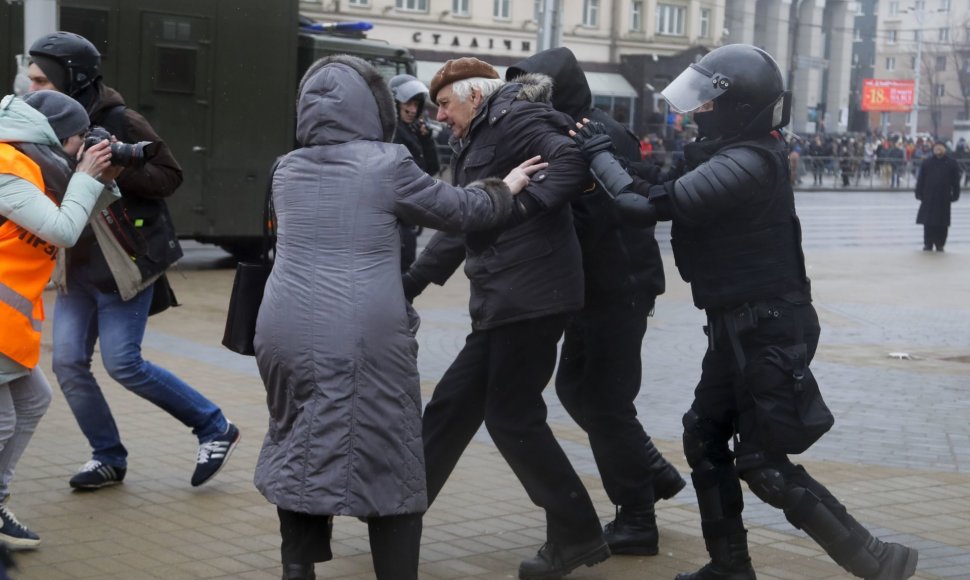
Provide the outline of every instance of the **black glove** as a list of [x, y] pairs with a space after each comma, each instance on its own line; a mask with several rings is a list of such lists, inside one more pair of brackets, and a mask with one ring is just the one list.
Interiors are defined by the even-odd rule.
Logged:
[[409, 303], [413, 302], [414, 298], [421, 294], [427, 286], [429, 282], [414, 274], [410, 270], [402, 274], [402, 282], [404, 294], [406, 299]]
[[606, 133], [605, 126], [601, 123], [591, 121], [578, 130], [572, 138], [585, 156], [587, 160], [591, 160], [597, 153], [606, 152], [610, 152], [614, 149], [611, 137]]
[[636, 227], [652, 227], [659, 221], [668, 221], [672, 219], [671, 203], [670, 198], [674, 188], [674, 181], [669, 181], [663, 184], [652, 185], [644, 192], [625, 191], [614, 198], [622, 223]]
[[616, 206], [618, 210], [620, 221], [625, 224], [634, 227], [645, 228], [655, 226], [658, 220], [658, 214], [656, 206], [650, 201], [648, 197], [629, 191], [625, 191], [619, 195], [615, 199]]
[[675, 161], [670, 169], [666, 172], [664, 181], [677, 179], [687, 173], [687, 166], [685, 157], [680, 157]]

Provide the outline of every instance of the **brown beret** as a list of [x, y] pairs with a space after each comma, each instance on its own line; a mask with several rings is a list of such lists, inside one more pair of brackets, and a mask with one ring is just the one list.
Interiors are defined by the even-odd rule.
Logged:
[[457, 81], [475, 77], [494, 79], [500, 78], [497, 72], [490, 64], [473, 57], [463, 57], [447, 61], [442, 68], [438, 70], [432, 79], [430, 87], [430, 99], [436, 103], [437, 92], [442, 88]]

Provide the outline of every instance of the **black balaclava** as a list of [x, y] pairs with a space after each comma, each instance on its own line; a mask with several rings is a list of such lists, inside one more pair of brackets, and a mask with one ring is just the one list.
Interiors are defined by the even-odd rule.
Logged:
[[49, 80], [59, 92], [67, 94], [69, 76], [68, 78], [68, 72], [64, 66], [58, 61], [49, 57], [39, 55], [31, 57], [32, 62], [37, 65], [42, 70]]

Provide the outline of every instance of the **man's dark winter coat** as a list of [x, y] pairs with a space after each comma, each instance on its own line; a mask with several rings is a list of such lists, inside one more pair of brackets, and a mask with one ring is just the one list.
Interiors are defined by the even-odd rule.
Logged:
[[938, 158], [932, 155], [921, 164], [915, 192], [916, 198], [921, 201], [916, 220], [917, 224], [936, 226], [950, 226], [951, 209], [949, 205], [959, 199], [960, 193], [961, 179], [959, 165], [955, 160], [947, 155]]
[[526, 84], [510, 83], [498, 89], [483, 102], [472, 121], [465, 139], [453, 143], [452, 175], [457, 186], [488, 177], [502, 177], [525, 160], [539, 154], [550, 166], [533, 175], [530, 184], [522, 191], [538, 204], [540, 212], [512, 228], [463, 235], [438, 231], [412, 266], [411, 273], [422, 280], [443, 284], [464, 260], [466, 274], [471, 282], [470, 313], [474, 330], [485, 330], [513, 322], [579, 310], [583, 305], [583, 273], [580, 253], [569, 204], [579, 193], [577, 184], [588, 181], [587, 163], [568, 135], [571, 119], [555, 110], [548, 103], [553, 86], [547, 76], [543, 82]]

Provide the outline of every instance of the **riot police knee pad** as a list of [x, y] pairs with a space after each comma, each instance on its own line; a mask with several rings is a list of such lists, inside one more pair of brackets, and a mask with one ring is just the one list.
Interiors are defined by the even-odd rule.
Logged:
[[741, 478], [746, 481], [751, 491], [760, 499], [771, 506], [784, 510], [792, 499], [792, 490], [788, 490], [784, 476], [776, 468], [769, 466], [763, 466], [741, 473]]
[[700, 426], [700, 417], [693, 410], [689, 410], [683, 417], [683, 424], [684, 428], [683, 439], [683, 445], [685, 457], [689, 465], [692, 469], [697, 470], [703, 462], [710, 466], [710, 462], [705, 460], [707, 459], [706, 452], [705, 438]]

